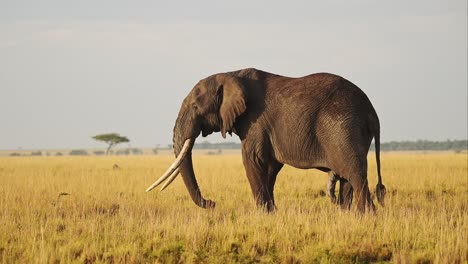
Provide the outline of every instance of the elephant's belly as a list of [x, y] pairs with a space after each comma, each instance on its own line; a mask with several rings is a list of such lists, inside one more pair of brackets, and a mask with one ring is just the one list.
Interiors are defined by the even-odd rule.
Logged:
[[311, 169], [315, 168], [316, 169], [327, 172], [331, 170], [327, 165], [326, 163], [318, 162], [309, 162], [303, 161], [305, 162], [291, 161], [287, 161], [285, 162], [281, 162], [281, 163], [289, 165], [296, 168], [303, 169]]
[[276, 158], [281, 163], [289, 165], [296, 168], [302, 169], [306, 169], [317, 168], [323, 171], [328, 171], [328, 165], [324, 158], [318, 153], [292, 153], [294, 154], [289, 153], [279, 152]]

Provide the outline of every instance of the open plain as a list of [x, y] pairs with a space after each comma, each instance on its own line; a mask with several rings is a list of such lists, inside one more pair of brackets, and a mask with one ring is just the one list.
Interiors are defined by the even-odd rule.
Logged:
[[[30, 157], [0, 157], [0, 260], [4, 263], [60, 263], [75, 262], [134, 263], [149, 262], [172, 263], [338, 263], [384, 262], [411, 263], [467, 263], [468, 256], [468, 153], [382, 153], [382, 173], [387, 192], [385, 208], [377, 204], [377, 214], [360, 216], [354, 210], [342, 211], [326, 197], [327, 174], [314, 170], [301, 170], [285, 166], [278, 176], [275, 193], [278, 210], [271, 215], [256, 209], [239, 154], [211, 155], [195, 154], [194, 159], [195, 172], [204, 197], [218, 202], [215, 210], [203, 210], [193, 204], [180, 177], [161, 194], [157, 189], [149, 193], [143, 192], [173, 161], [173, 155], [142, 156]], [[372, 192], [376, 184], [375, 154], [370, 152], [368, 176]]]

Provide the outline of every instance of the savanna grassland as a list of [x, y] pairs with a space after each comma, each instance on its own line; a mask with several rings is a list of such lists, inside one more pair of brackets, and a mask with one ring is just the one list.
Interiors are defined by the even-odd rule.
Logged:
[[[468, 263], [468, 157], [466, 153], [383, 153], [382, 158], [383, 181], [387, 188], [386, 207], [377, 206], [377, 215], [358, 216], [354, 211], [342, 211], [331, 203], [325, 194], [327, 174], [314, 170], [299, 170], [286, 166], [278, 176], [275, 193], [278, 210], [275, 214], [266, 214], [256, 209], [243, 167], [240, 155], [222, 155], [218, 156], [196, 155], [194, 159], [195, 171], [204, 197], [218, 202], [215, 210], [204, 210], [196, 207], [190, 199], [181, 178], [176, 179], [169, 188], [160, 194], [158, 190], [148, 193], [143, 192], [174, 161], [170, 155], [151, 156], [69, 157], [0, 157], [0, 260], [4, 263], [65, 263], [70, 262], [139, 263], [143, 262], [178, 263], [344, 263], [380, 262], [415, 263]], [[369, 158], [369, 181], [373, 192], [376, 182], [375, 158], [372, 152]], [[116, 163], [121, 169], [112, 169]]]

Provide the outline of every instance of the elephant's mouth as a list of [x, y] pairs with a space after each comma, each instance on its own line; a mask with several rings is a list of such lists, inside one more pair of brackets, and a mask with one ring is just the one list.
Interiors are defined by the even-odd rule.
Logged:
[[205, 137], [213, 133], [214, 131], [214, 129], [210, 128], [206, 128], [202, 129], [202, 136]]

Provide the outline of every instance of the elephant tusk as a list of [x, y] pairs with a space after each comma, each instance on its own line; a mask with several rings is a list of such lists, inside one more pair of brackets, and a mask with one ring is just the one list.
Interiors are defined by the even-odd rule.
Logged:
[[172, 174], [180, 165], [186, 156], [191, 150], [193, 146], [194, 140], [190, 138], [185, 141], [181, 151], [179, 155], [173, 163], [163, 175], [146, 190], [147, 193], [159, 185], [165, 180], [172, 175]]
[[179, 169], [176, 169], [171, 175], [161, 188], [160, 191], [161, 192], [166, 188], [176, 179], [179, 174]]

